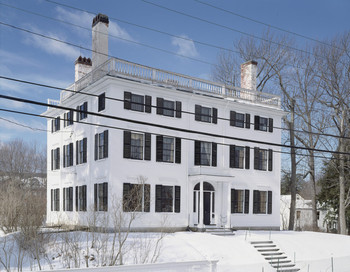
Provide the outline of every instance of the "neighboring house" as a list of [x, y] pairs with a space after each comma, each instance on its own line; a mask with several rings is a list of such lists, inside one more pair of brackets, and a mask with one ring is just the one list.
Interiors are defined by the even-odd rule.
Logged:
[[[48, 154], [48, 185], [47, 224], [87, 225], [91, 207], [100, 214], [110, 215], [117, 202], [123, 204], [123, 212], [127, 214], [137, 210], [138, 216], [132, 226], [133, 230], [154, 230], [162, 226], [162, 221], [167, 218], [167, 227], [180, 230], [190, 227], [203, 229], [209, 226], [260, 229], [279, 229], [280, 185], [280, 156], [281, 130], [281, 118], [284, 114], [280, 107], [280, 97], [256, 91], [256, 80], [257, 62], [251, 61], [242, 65], [242, 88], [225, 86], [221, 84], [144, 66], [114, 58], [108, 59], [108, 17], [100, 14], [93, 21], [92, 60], [79, 57], [75, 64], [75, 83], [68, 88], [75, 92], [62, 91], [60, 101], [49, 100], [50, 105], [44, 114], [53, 118], [48, 120], [47, 150]], [[130, 197], [130, 190], [139, 192], [137, 197]], [[54, 108], [55, 104], [66, 108]], [[141, 204], [135, 210], [135, 203]]]
[[[312, 205], [311, 200], [306, 200], [298, 194], [296, 196], [296, 204], [295, 221], [294, 230], [311, 230], [312, 220]], [[328, 232], [333, 231], [337, 229], [337, 221], [333, 211], [324, 207], [318, 205], [317, 212], [317, 224], [318, 228], [322, 231]], [[290, 211], [291, 195], [281, 195], [280, 217], [281, 223], [281, 230], [287, 230], [288, 228], [290, 215]]]

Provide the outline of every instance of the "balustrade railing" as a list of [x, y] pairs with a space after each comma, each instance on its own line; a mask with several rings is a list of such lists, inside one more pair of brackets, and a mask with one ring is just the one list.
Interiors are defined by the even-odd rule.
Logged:
[[76, 82], [67, 89], [74, 90], [74, 92], [62, 91], [61, 96], [61, 101], [66, 99], [95, 82], [106, 75], [119, 76], [148, 81], [153, 83], [170, 87], [192, 91], [198, 91], [235, 99], [249, 101], [253, 103], [263, 104], [275, 107], [280, 107], [280, 97], [276, 95], [249, 90], [236, 87], [229, 87], [205, 80], [157, 69], [118, 59], [112, 58]]

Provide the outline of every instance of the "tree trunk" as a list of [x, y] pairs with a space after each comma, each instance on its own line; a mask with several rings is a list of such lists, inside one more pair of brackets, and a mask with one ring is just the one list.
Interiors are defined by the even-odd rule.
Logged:
[[[346, 218], [345, 197], [345, 154], [344, 156], [345, 148], [345, 143], [344, 138], [339, 138], [339, 153], [340, 151], [339, 160], [339, 212], [339, 228], [338, 233], [345, 235], [346, 235]], [[342, 132], [345, 130], [344, 119], [344, 115], [340, 123], [340, 131]], [[340, 134], [343, 135], [342, 133]]]
[[317, 231], [318, 230], [317, 217], [317, 208], [316, 193], [317, 195], [316, 188], [315, 169], [315, 165], [314, 154], [313, 150], [311, 150], [309, 151], [310, 157], [308, 163], [309, 164], [310, 178], [312, 193], [311, 199], [312, 211], [312, 227], [313, 231]]
[[294, 125], [294, 121], [295, 101], [293, 100], [292, 99], [290, 108], [291, 112], [291, 121], [287, 124], [289, 124], [290, 134], [291, 156], [291, 182], [290, 186], [291, 196], [290, 210], [289, 223], [288, 230], [294, 230], [295, 220], [296, 198], [296, 161], [295, 144]]

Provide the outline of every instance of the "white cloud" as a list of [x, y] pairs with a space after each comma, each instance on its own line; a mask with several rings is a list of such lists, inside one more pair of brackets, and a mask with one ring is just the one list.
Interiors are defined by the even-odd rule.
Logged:
[[191, 57], [196, 57], [199, 55], [196, 49], [194, 42], [185, 35], [181, 35], [181, 37], [185, 39], [183, 39], [175, 37], [173, 37], [171, 41], [173, 45], [177, 47], [177, 51], [176, 53], [184, 56]]
[[[50, 54], [63, 56], [69, 59], [74, 59], [74, 60], [80, 55], [79, 50], [69, 45], [62, 42], [57, 41], [39, 36], [31, 34], [26, 38], [25, 42], [26, 42], [41, 49]], [[46, 36], [48, 36], [55, 39], [64, 41], [65, 39], [64, 37], [60, 37], [53, 33], [48, 32], [44, 32], [33, 26], [29, 28], [34, 32], [42, 34]]]
[[113, 36], [118, 37], [122, 39], [133, 41], [135, 40], [125, 31], [125, 30], [120, 27], [117, 23], [113, 22], [110, 21], [109, 26], [109, 34]]

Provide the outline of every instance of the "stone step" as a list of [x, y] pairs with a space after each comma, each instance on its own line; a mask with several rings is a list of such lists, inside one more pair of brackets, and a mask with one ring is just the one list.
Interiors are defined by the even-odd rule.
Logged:
[[273, 244], [270, 244], [266, 245], [256, 245], [253, 247], [258, 248], [270, 248], [275, 247], [277, 246]]
[[297, 272], [301, 269], [297, 268], [281, 268], [276, 271], [280, 272]]
[[277, 263], [282, 264], [287, 263], [291, 263], [291, 260], [286, 259], [280, 260], [276, 259], [278, 260], [272, 260], [268, 262], [272, 265], [275, 264], [279, 264]]
[[277, 268], [288, 268], [295, 267], [295, 264], [273, 264], [272, 267]]
[[272, 260], [283, 259], [287, 259], [287, 256], [266, 256], [265, 259], [268, 260]]
[[269, 252], [265, 253], [261, 253], [261, 255], [266, 256], [275, 256], [282, 255], [285, 253], [281, 252]]
[[257, 249], [259, 253], [260, 252], [275, 252], [281, 250], [278, 248], [260, 248], [262, 249]]
[[256, 244], [271, 244], [274, 242], [272, 241], [251, 241], [250, 243], [255, 245]]

